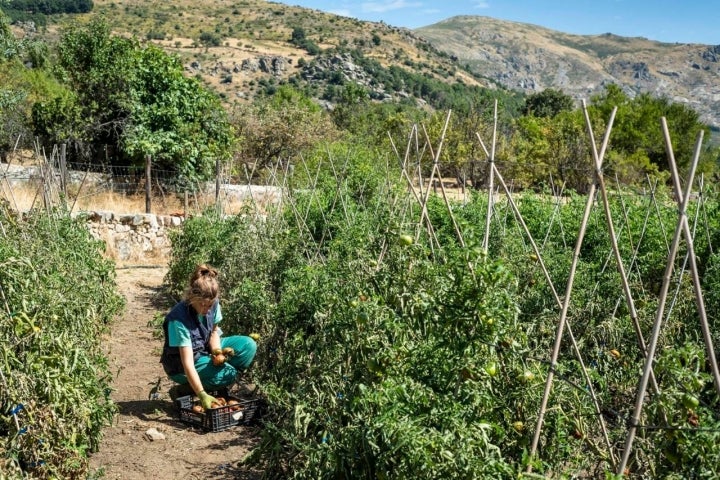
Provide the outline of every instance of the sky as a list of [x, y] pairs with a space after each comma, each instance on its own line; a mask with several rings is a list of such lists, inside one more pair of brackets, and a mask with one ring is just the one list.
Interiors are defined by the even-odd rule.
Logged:
[[630, 37], [643, 37], [653, 40], [672, 43], [697, 43], [711, 45], [720, 45], [720, 0], [493, 0], [274, 0], [275, 2], [321, 10], [330, 13], [371, 21], [383, 21], [391, 26], [413, 28], [426, 26], [456, 15], [477, 15], [532, 24], [567, 33], [586, 35], [609, 33]]

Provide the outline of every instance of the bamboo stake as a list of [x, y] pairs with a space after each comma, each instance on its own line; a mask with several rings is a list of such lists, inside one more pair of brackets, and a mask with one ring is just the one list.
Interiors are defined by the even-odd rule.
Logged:
[[[448, 211], [455, 233], [462, 248], [466, 246], [461, 232], [458, 225], [454, 215], [448, 198], [446, 192], [442, 178], [440, 178], [440, 183], [442, 196], [446, 207]], [[427, 133], [425, 130], [426, 140], [429, 144], [429, 138], [427, 138]], [[438, 159], [440, 154], [438, 151], [437, 157]]]
[[488, 200], [486, 216], [485, 231], [482, 246], [484, 250], [488, 250], [488, 246], [490, 231], [490, 223], [492, 214], [494, 197], [494, 177], [493, 173], [494, 167], [496, 146], [497, 126], [497, 108], [498, 102], [495, 98], [494, 105], [494, 117], [493, 134], [491, 147], [491, 151], [489, 158], [490, 165], [489, 167]]
[[[596, 183], [593, 182], [590, 187], [582, 220], [573, 255], [559, 322], [558, 322], [548, 375], [546, 382], [537, 423], [531, 446], [530, 455], [531, 460], [535, 455], [537, 448], [552, 385], [564, 331], [567, 320], [567, 315], [576, 272], [579, 260], [580, 252], [586, 231], [596, 192]], [[598, 156], [599, 167], [601, 167], [607, 145], [609, 141], [610, 128], [606, 131], [600, 153]], [[529, 463], [527, 470], [529, 473], [532, 469], [532, 463]]]
[[[433, 155], [433, 164], [428, 184], [428, 188], [425, 192], [422, 203], [422, 214], [426, 217], [428, 216], [427, 207], [430, 191], [430, 187], [433, 181], [435, 172], [439, 169], [438, 164], [449, 123], [451, 115], [451, 111], [448, 111], [437, 150]], [[417, 231], [415, 241], [419, 240], [419, 233]], [[427, 132], [425, 132], [425, 138], [428, 138]], [[432, 147], [428, 142], [427, 144], [430, 148]]]
[[[700, 318], [701, 328], [714, 381], [716, 391], [720, 396], [720, 373], [707, 317], [701, 286], [701, 282], [694, 249], [693, 235], [690, 230], [686, 211], [681, 219], [683, 234], [686, 242], [688, 254], [690, 262], [690, 268], [698, 312]], [[682, 194], [682, 189], [670, 140], [666, 121], [663, 116], [662, 121], [663, 131], [669, 151], [668, 158], [671, 165], [671, 171], [674, 185], [678, 194], [678, 199]], [[698, 163], [704, 133], [701, 129], [696, 147], [696, 155], [697, 159], [694, 163]], [[686, 194], [687, 200], [684, 206], [686, 210], [692, 188], [691, 182], [687, 187], [688, 191]]]
[[[504, 190], [510, 205], [518, 221], [521, 225], [531, 244], [557, 305], [562, 309], [563, 303], [556, 290], [549, 272], [543, 260], [538, 247], [534, 240], [530, 231], [526, 224], [522, 215], [513, 199], [509, 190], [502, 176], [493, 163], [492, 167], [500, 185]], [[606, 426], [598, 399], [575, 337], [569, 323], [567, 323], [568, 334], [575, 354], [580, 364], [582, 373], [599, 420], [603, 436], [610, 455], [613, 467], [616, 461], [613, 452]]]
[[713, 250], [710, 232], [708, 227], [709, 223], [708, 217], [706, 209], [706, 198], [704, 192], [704, 174], [701, 174], [700, 180], [700, 184], [699, 193], [700, 204], [703, 214], [705, 228], [705, 232], [707, 237], [709, 251], [711, 256], [713, 255]]
[[[658, 307], [645, 360], [643, 371], [637, 390], [636, 401], [633, 413], [629, 421], [629, 425], [622, 457], [617, 469], [617, 474], [623, 474], [627, 465], [638, 426], [645, 396], [656, 351], [664, 316], [664, 310], [675, 261], [683, 228], [683, 219], [686, 219], [686, 210], [692, 188], [693, 180], [699, 157], [699, 148], [701, 144], [702, 130], [698, 137], [698, 141], [688, 177], [686, 191], [684, 195], [677, 188], [680, 179], [677, 179], [676, 187], [676, 196], [679, 203], [679, 218], [676, 226], [667, 260], [659, 297]], [[670, 160], [673, 154], [670, 140], [666, 134], [665, 140], [669, 163], [674, 164], [674, 160]], [[664, 116], [661, 120], [664, 132], [667, 132]], [[671, 172], [676, 178], [677, 170]]]
[[[602, 168], [603, 159], [598, 156], [598, 154], [591, 122], [585, 101], [583, 99], [582, 106], [591, 143], [591, 150], [593, 155], [595, 167], [595, 175], [603, 205], [606, 222], [617, 269], [620, 276], [625, 299], [629, 310], [630, 317], [634, 327], [639, 347], [643, 355], [647, 355], [647, 346], [639, 322], [637, 312], [617, 240], [617, 235], [616, 235]], [[649, 374], [652, 387], [657, 395], [660, 391], [653, 370]], [[612, 128], [617, 108], [616, 106], [612, 112], [608, 123], [607, 132], [608, 134]], [[668, 423], [666, 415], [662, 412], [663, 419], [666, 425]]]
[[[689, 260], [690, 252], [688, 249], [685, 253], [676, 284], [674, 293], [666, 314], [666, 320], [670, 318], [680, 293], [684, 276], [687, 271]], [[697, 224], [698, 226], [700, 208], [696, 208], [693, 223], [692, 236], [696, 239]]]

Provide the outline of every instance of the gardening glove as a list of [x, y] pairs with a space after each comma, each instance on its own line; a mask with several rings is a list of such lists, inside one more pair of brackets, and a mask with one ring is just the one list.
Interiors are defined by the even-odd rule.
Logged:
[[208, 394], [203, 390], [198, 395], [198, 397], [201, 403], [202, 407], [206, 410], [212, 408], [212, 404], [217, 402], [217, 400], [212, 396]]

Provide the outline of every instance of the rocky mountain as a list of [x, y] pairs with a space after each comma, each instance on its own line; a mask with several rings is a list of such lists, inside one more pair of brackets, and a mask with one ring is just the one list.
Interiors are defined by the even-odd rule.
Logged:
[[550, 87], [559, 89], [578, 99], [591, 97], [610, 82], [620, 84], [630, 96], [644, 91], [692, 106], [713, 129], [720, 129], [720, 46], [656, 42], [648, 39], [622, 37], [608, 33], [600, 35], [572, 35], [534, 25], [478, 16], [460, 16], [414, 30], [396, 27], [382, 22], [367, 22], [310, 9], [263, 0], [218, 0], [209, 3], [186, 0], [95, 0], [93, 11], [75, 18], [63, 17], [47, 28], [45, 35], [53, 39], [68, 22], [99, 16], [108, 19], [117, 34], [134, 36], [144, 41], [154, 43], [180, 58], [188, 74], [201, 79], [228, 103], [249, 101], [285, 82], [300, 82], [309, 87], [320, 102], [333, 85], [354, 82], [368, 89], [373, 100], [396, 101], [413, 98], [421, 105], [425, 103], [418, 92], [427, 91], [427, 81], [491, 88], [506, 88], [531, 94]]
[[600, 35], [572, 35], [534, 25], [478, 16], [457, 16], [413, 31], [463, 64], [467, 64], [474, 73], [493, 80], [506, 87], [532, 93], [548, 88], [559, 89], [577, 99], [588, 98], [601, 90], [605, 84], [612, 82], [622, 86], [629, 95], [646, 92], [687, 104], [700, 113], [702, 119], [716, 129], [720, 128], [720, 45], [713, 46], [696, 44], [664, 43], [641, 38], [622, 37], [608, 33]]

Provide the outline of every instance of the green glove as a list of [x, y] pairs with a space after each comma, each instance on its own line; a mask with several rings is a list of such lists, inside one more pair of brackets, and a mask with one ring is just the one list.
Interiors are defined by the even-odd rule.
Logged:
[[217, 400], [212, 396], [208, 394], [203, 390], [203, 391], [199, 392], [198, 397], [200, 401], [203, 408], [207, 410], [208, 409], [212, 408], [212, 404], [217, 402]]

